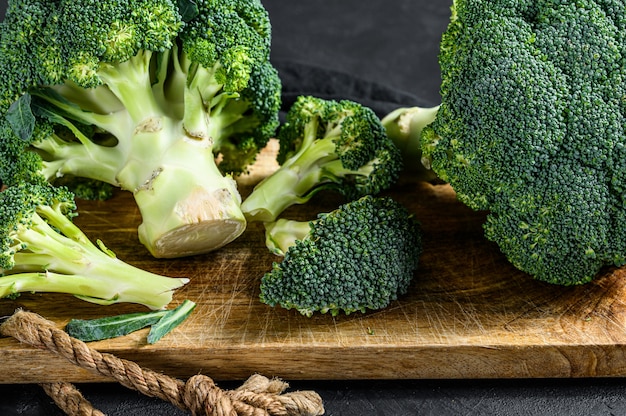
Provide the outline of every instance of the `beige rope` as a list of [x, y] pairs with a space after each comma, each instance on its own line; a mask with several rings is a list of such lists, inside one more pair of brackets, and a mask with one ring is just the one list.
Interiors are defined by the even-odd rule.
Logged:
[[93, 407], [71, 383], [61, 382], [53, 383], [40, 384], [44, 390], [54, 401], [57, 406], [65, 413], [69, 415], [84, 416], [105, 416], [103, 413]]
[[[289, 385], [279, 380], [272, 380], [260, 375], [253, 375], [239, 389], [227, 391], [221, 389], [207, 376], [199, 375], [192, 377], [185, 382], [141, 367], [134, 362], [118, 358], [111, 354], [98, 352], [59, 329], [51, 322], [34, 313], [18, 310], [0, 326], [0, 334], [13, 337], [21, 342], [56, 353], [74, 364], [98, 374], [111, 378], [123, 385], [151, 397], [158, 397], [184, 410], [190, 411], [194, 416], [316, 416], [324, 414], [321, 397], [313, 391], [299, 391], [282, 394]], [[103, 415], [99, 412], [86, 410], [88, 403], [72, 385], [54, 383], [44, 387], [59, 406], [69, 415]], [[68, 402], [72, 405], [63, 409], [63, 405]], [[62, 398], [67, 394], [70, 398]]]

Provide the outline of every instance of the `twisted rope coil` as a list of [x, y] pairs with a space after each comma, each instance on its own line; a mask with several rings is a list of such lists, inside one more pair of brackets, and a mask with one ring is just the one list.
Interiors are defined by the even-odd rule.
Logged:
[[[19, 341], [41, 349], [45, 349], [63, 357], [72, 363], [97, 374], [111, 378], [128, 388], [135, 390], [147, 396], [160, 398], [196, 416], [318, 416], [324, 413], [321, 397], [313, 391], [299, 391], [288, 393], [283, 393], [289, 386], [281, 380], [272, 380], [260, 375], [253, 375], [240, 387], [234, 390], [223, 390], [216, 386], [212, 379], [203, 375], [196, 375], [185, 382], [141, 367], [134, 362], [119, 358], [109, 353], [101, 353], [57, 328], [53, 323], [34, 313], [18, 310], [0, 326], [0, 334], [13, 337]], [[50, 383], [42, 386], [46, 392], [65, 413], [71, 416], [104, 416], [101, 412], [93, 408], [74, 386], [68, 383]]]

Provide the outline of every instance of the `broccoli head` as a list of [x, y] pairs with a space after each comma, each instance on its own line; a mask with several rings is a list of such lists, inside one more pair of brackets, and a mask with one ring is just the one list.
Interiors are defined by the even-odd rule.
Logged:
[[261, 284], [261, 301], [271, 306], [279, 305], [287, 309], [294, 308], [308, 317], [315, 312], [336, 314], [379, 309], [386, 307], [399, 296], [406, 293], [415, 273], [422, 250], [421, 226], [407, 209], [389, 197], [374, 197], [370, 195], [351, 201], [328, 213], [322, 213], [313, 221], [305, 222], [282, 219], [266, 224], [266, 243], [271, 251], [285, 257], [279, 262], [275, 262], [271, 271], [263, 276]]
[[280, 168], [259, 183], [242, 204], [242, 211], [252, 221], [273, 221], [290, 205], [306, 203], [316, 193], [325, 189], [334, 189], [350, 199], [376, 194], [390, 187], [397, 179], [402, 166], [402, 158], [399, 150], [389, 138], [377, 115], [369, 108], [350, 100], [335, 101], [309, 96], [300, 96], [288, 111], [285, 122], [278, 131], [279, 151], [277, 158]]
[[450, 24], [442, 37], [440, 57], [442, 101], [434, 122], [424, 129], [421, 148], [436, 174], [452, 185], [460, 200], [472, 208], [489, 212], [484, 228], [487, 238], [497, 243], [513, 265], [542, 281], [565, 285], [589, 282], [605, 266], [626, 264], [626, 138], [625, 132], [626, 88], [626, 6], [623, 1], [605, 0], [558, 1], [454, 0]]
[[0, 30], [0, 127], [0, 176], [9, 186], [41, 175], [52, 184], [62, 179], [65, 186], [76, 182], [78, 196], [100, 195], [111, 193], [97, 184], [104, 183], [133, 192], [143, 220], [138, 230], [141, 241], [155, 257], [175, 257], [211, 251], [235, 239], [245, 229], [245, 219], [240, 208], [241, 199], [232, 176], [244, 172], [277, 129], [281, 85], [276, 71], [269, 61], [271, 28], [268, 15], [259, 0], [190, 1], [186, 0], [23, 0], [11, 2]]
[[165, 307], [172, 299], [173, 291], [186, 283], [188, 279], [161, 276], [135, 267], [119, 259], [99, 241], [94, 245], [72, 221], [76, 207], [73, 194], [63, 187], [54, 187], [45, 182], [34, 184], [29, 182], [9, 187], [0, 193], [0, 298], [13, 297], [25, 292], [52, 292], [72, 294], [85, 301], [106, 305], [121, 302], [139, 303], [156, 310]]

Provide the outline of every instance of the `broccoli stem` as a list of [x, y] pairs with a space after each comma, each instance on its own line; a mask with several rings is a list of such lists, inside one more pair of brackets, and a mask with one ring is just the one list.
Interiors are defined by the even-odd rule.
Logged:
[[[341, 164], [336, 153], [334, 140], [336, 136], [330, 136], [314, 141], [314, 127], [305, 126], [304, 143], [301, 150], [282, 165], [271, 175], [265, 178], [256, 185], [252, 193], [244, 200], [241, 207], [248, 220], [269, 222], [273, 221], [287, 208], [292, 205], [306, 203], [316, 191], [321, 190], [326, 182], [325, 175], [330, 178], [338, 173], [333, 171], [333, 167], [341, 169]], [[337, 161], [338, 165], [333, 162]]]
[[[18, 251], [14, 256], [16, 267], [3, 271], [6, 275], [0, 278], [0, 298], [23, 292], [50, 292], [69, 293], [89, 302], [106, 305], [119, 302], [129, 302], [141, 304], [153, 309], [161, 309], [171, 302], [174, 290], [184, 285], [189, 280], [161, 276], [129, 265], [116, 258], [110, 251], [103, 247], [99, 248], [88, 240], [86, 236], [59, 210], [52, 207], [40, 207], [33, 216], [31, 227], [19, 231], [19, 240], [28, 241], [28, 251]], [[63, 233], [56, 232], [55, 228]]]
[[147, 118], [154, 117], [159, 117], [163, 115], [163, 106], [156, 98], [152, 90], [152, 84], [150, 64], [153, 54], [151, 51], [142, 50], [138, 54], [127, 60], [121, 63], [109, 64], [101, 63], [98, 73], [104, 85], [115, 95], [131, 118], [136, 125], [143, 123]]
[[[80, 143], [66, 141], [54, 134], [32, 145], [43, 155], [44, 159], [42, 170], [43, 175], [49, 180], [69, 174], [118, 185], [116, 177], [119, 169], [119, 161], [122, 157], [117, 147], [109, 147], [96, 144], [87, 138], [70, 121], [62, 120], [63, 125], [69, 128], [80, 141]], [[46, 161], [46, 154], [54, 156], [54, 160]]]
[[271, 175], [266, 177], [255, 187], [253, 191], [242, 203], [241, 208], [249, 221], [262, 221], [266, 222], [273, 221], [288, 207], [294, 204], [301, 204], [306, 202], [309, 198], [300, 196], [298, 189], [301, 179], [298, 172], [290, 169], [279, 169]]
[[[134, 303], [146, 306], [151, 309], [162, 309], [172, 301], [172, 287], [171, 282], [159, 282], [154, 276], [137, 274], [136, 270], [131, 273], [127, 272], [123, 275], [116, 275], [114, 279], [110, 273], [117, 273], [119, 270], [111, 270], [96, 276], [91, 270], [87, 276], [78, 274], [64, 274], [49, 272], [28, 272], [3, 276], [0, 280], [0, 297], [9, 297], [17, 293], [36, 292], [59, 293], [65, 293], [73, 295], [82, 300], [100, 305], [111, 305], [115, 303], [126, 302]], [[148, 284], [150, 289], [145, 289]]]
[[245, 230], [246, 221], [240, 209], [241, 199], [236, 183], [231, 177], [222, 175], [214, 161], [212, 150], [208, 142], [188, 137], [185, 133], [181, 121], [164, 118], [159, 123], [157, 131], [138, 132], [132, 139], [133, 148], [130, 152], [133, 156], [118, 174], [119, 182], [133, 194], [143, 220], [138, 229], [140, 242], [145, 245], [154, 257], [160, 258], [177, 257], [211, 251], [223, 246], [237, 237]]
[[265, 242], [267, 247], [272, 253], [280, 256], [284, 256], [288, 249], [296, 244], [296, 241], [302, 241], [311, 233], [311, 224], [307, 221], [302, 221], [290, 220], [281, 218], [273, 222], [264, 223], [265, 231]]
[[[62, 274], [50, 272], [28, 272], [3, 276], [0, 280], [0, 298], [7, 297], [18, 293], [33, 292], [64, 293], [71, 294], [85, 301], [101, 305], [109, 305], [122, 302], [129, 302], [144, 305], [152, 309], [161, 309], [172, 301], [172, 284], [162, 284], [145, 278], [153, 279], [155, 276], [145, 276], [137, 275], [135, 271], [112, 278], [110, 273], [116, 273], [116, 270], [112, 270], [96, 276], [90, 271], [88, 275], [72, 274]], [[150, 290], [145, 289], [146, 284], [150, 284]], [[121, 280], [131, 278], [133, 280]]]
[[[438, 176], [430, 169], [430, 162], [422, 157], [421, 142], [420, 144], [422, 129], [434, 121], [440, 106], [430, 107], [413, 107], [399, 108], [386, 115], [381, 121], [387, 132], [388, 136], [396, 145], [401, 150], [403, 157], [408, 163], [404, 165], [408, 167], [423, 180], [428, 181], [435, 179]], [[422, 163], [414, 163], [419, 160]]]
[[28, 292], [37, 292], [66, 293], [81, 297], [82, 299], [89, 300], [93, 299], [94, 303], [103, 304], [111, 304], [119, 300], [120, 296], [116, 291], [117, 287], [106, 281], [95, 279], [90, 276], [70, 275], [48, 272], [29, 272], [5, 276], [0, 279], [0, 298], [7, 297], [17, 293]]
[[[205, 253], [219, 248], [235, 239], [245, 230], [246, 220], [240, 208], [241, 200], [235, 181], [218, 170], [213, 151], [214, 141], [238, 118], [231, 115], [220, 117], [221, 105], [209, 112], [212, 99], [206, 96], [218, 93], [214, 86], [201, 85], [202, 79], [208, 82], [212, 77], [210, 70], [197, 68], [196, 75], [178, 99], [184, 103], [182, 108], [169, 108], [173, 93], [163, 84], [152, 84], [148, 67], [152, 54], [146, 51], [127, 61], [117, 64], [103, 64], [100, 74], [107, 88], [100, 90], [106, 95], [112, 94], [119, 100], [121, 110], [108, 114], [99, 114], [83, 110], [77, 106], [45, 94], [40, 95], [75, 120], [94, 125], [116, 137], [118, 144], [110, 147], [94, 143], [84, 136], [66, 119], [54, 120], [68, 126], [82, 143], [58, 145], [41, 143], [41, 150], [63, 157], [63, 163], [49, 162], [46, 167], [50, 175], [72, 174], [106, 182], [132, 192], [143, 220], [138, 229], [140, 240], [155, 258], [170, 258]], [[182, 71], [178, 58], [168, 54], [173, 61], [169, 70]], [[58, 94], [71, 96], [72, 86], [54, 89]], [[92, 104], [81, 102], [87, 108], [94, 108]], [[91, 98], [97, 100], [97, 90]]]

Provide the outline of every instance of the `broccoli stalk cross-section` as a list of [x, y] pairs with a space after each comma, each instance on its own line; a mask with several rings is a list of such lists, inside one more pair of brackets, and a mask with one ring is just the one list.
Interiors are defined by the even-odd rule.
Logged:
[[166, 277], [137, 268], [120, 260], [100, 240], [94, 245], [72, 221], [76, 208], [73, 194], [64, 188], [51, 186], [47, 184], [24, 184], [10, 187], [0, 193], [0, 298], [16, 296], [25, 292], [52, 292], [72, 294], [85, 301], [105, 305], [121, 302], [127, 302], [141, 304], [153, 309], [164, 308], [172, 299], [173, 291], [186, 283], [188, 279]]
[[384, 116], [381, 121], [386, 131], [388, 136], [400, 150], [405, 163], [404, 164], [405, 169], [412, 175], [417, 178], [424, 181], [432, 181], [438, 177], [432, 170], [428, 159], [422, 157], [421, 140], [421, 136], [423, 129], [434, 121], [440, 106], [433, 107], [402, 107], [395, 110]]
[[0, 33], [0, 131], [0, 177], [8, 186], [41, 176], [53, 184], [61, 180], [66, 187], [79, 182], [80, 195], [99, 195], [99, 191], [89, 192], [89, 184], [106, 183], [133, 193], [143, 221], [139, 228], [139, 239], [155, 257], [176, 257], [212, 251], [237, 238], [244, 230], [247, 222], [240, 208], [241, 200], [233, 176], [244, 172], [277, 129], [281, 82], [269, 59], [271, 29], [267, 12], [258, 0], [191, 1], [155, 0], [142, 1], [24, 0], [10, 3]]

